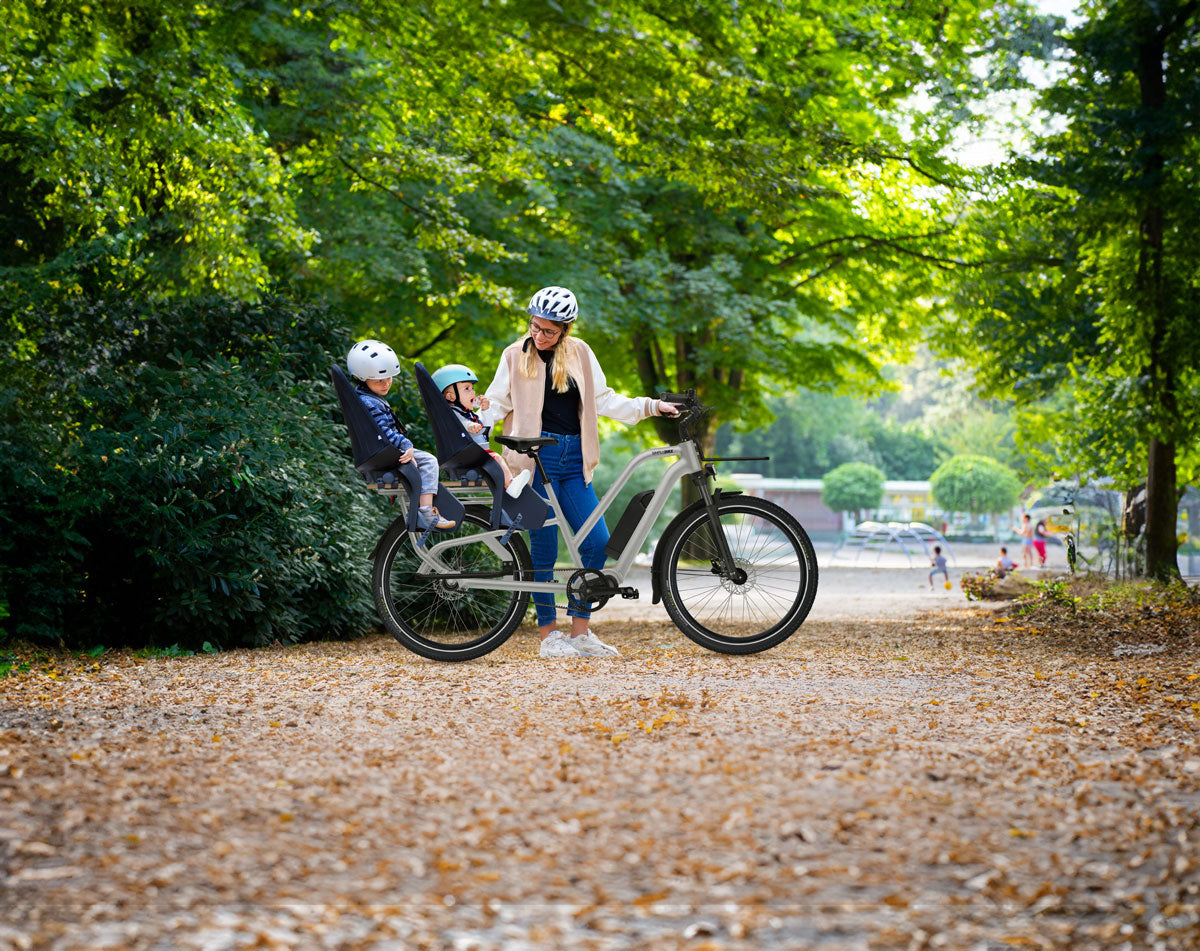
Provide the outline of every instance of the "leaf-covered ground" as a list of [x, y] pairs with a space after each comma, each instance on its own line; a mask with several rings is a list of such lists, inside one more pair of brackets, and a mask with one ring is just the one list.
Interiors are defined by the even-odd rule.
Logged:
[[990, 611], [857, 621], [811, 621], [784, 647], [750, 659], [706, 654], [668, 625], [622, 622], [596, 628], [626, 653], [621, 661], [541, 661], [529, 630], [486, 659], [454, 667], [424, 662], [386, 638], [178, 658], [28, 656], [0, 685], [0, 948], [75, 949], [742, 948], [1161, 948], [1200, 948], [1200, 645], [1195, 602], [1082, 607], [1064, 596], [1023, 615]]

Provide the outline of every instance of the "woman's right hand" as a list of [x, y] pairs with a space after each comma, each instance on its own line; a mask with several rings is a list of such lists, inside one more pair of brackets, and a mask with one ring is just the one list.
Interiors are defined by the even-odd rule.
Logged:
[[669, 402], [662, 400], [657, 400], [657, 408], [659, 416], [674, 417], [679, 416], [679, 404]]

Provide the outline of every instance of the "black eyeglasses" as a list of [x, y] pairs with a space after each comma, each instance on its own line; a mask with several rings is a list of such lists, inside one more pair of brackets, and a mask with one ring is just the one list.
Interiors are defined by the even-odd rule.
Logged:
[[563, 333], [563, 329], [555, 330], [549, 330], [539, 326], [530, 319], [529, 326], [529, 330], [531, 334], [537, 336], [550, 340], [554, 340]]

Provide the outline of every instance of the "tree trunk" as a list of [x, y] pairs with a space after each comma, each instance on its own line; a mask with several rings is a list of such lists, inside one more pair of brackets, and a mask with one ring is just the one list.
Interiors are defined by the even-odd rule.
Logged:
[[1148, 450], [1146, 494], [1146, 569], [1149, 576], [1162, 580], [1178, 577], [1176, 526], [1177, 510], [1175, 446], [1161, 435], [1170, 432], [1178, 410], [1175, 391], [1178, 380], [1168, 334], [1172, 313], [1164, 288], [1163, 265], [1167, 210], [1160, 189], [1165, 166], [1161, 116], [1166, 104], [1165, 40], [1172, 26], [1151, 24], [1152, 28], [1138, 42], [1138, 79], [1142, 106], [1148, 116], [1141, 143], [1139, 172], [1148, 183], [1140, 226], [1141, 244], [1136, 277], [1139, 302], [1150, 329], [1147, 368], [1147, 401], [1156, 423]]
[[1121, 517], [1121, 534], [1127, 542], [1132, 543], [1141, 535], [1145, 528], [1146, 518], [1145, 512], [1146, 500], [1146, 487], [1144, 483], [1129, 489], [1125, 494]]
[[1177, 510], [1175, 447], [1152, 437], [1149, 449], [1146, 507], [1146, 572], [1150, 577], [1164, 581], [1178, 578], [1178, 542], [1176, 534]]

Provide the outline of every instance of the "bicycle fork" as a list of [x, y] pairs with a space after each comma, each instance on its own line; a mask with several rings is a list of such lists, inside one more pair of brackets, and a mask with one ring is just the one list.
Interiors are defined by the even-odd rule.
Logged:
[[[711, 465], [705, 464], [699, 472], [692, 473], [690, 477], [696, 486], [708, 516], [709, 525], [714, 537], [720, 561], [713, 560], [712, 573], [739, 585], [744, 584], [748, 577], [746, 572], [736, 564], [722, 525], [720, 520], [719, 501], [724, 491], [718, 488], [715, 492], [710, 489], [709, 480], [715, 477], [715, 471]], [[741, 494], [735, 491], [727, 495]]]

